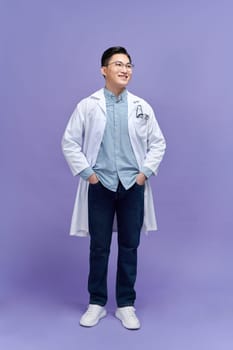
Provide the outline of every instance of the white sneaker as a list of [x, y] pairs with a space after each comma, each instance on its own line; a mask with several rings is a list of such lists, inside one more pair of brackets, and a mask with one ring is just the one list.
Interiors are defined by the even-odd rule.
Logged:
[[135, 310], [136, 309], [132, 306], [128, 306], [124, 307], [121, 307], [116, 309], [115, 315], [122, 323], [123, 326], [128, 329], [139, 329], [140, 327], [140, 322], [136, 315]]
[[95, 304], [89, 304], [89, 305], [86, 312], [83, 314], [80, 320], [80, 324], [81, 326], [90, 327], [95, 326], [99, 321], [99, 320], [107, 315], [106, 309], [102, 306]]

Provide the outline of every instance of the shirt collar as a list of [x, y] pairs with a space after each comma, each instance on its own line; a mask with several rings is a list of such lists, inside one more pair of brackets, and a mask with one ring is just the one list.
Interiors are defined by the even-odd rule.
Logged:
[[126, 99], [127, 94], [127, 90], [125, 88], [123, 91], [119, 96], [115, 96], [112, 92], [105, 87], [104, 90], [104, 94], [106, 99], [116, 102], [125, 101]]

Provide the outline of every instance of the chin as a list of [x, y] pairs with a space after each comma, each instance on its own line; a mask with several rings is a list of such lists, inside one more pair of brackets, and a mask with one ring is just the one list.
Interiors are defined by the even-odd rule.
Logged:
[[118, 84], [119, 86], [119, 87], [123, 88], [127, 86], [128, 85], [128, 81], [124, 81], [126, 82], [122, 82]]

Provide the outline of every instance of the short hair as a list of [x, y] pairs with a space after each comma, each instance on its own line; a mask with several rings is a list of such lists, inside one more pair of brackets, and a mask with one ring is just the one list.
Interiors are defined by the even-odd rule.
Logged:
[[128, 58], [131, 64], [131, 58], [129, 54], [125, 48], [120, 46], [115, 46], [117, 47], [111, 47], [104, 51], [101, 58], [101, 66], [107, 66], [109, 62], [109, 61], [113, 55], [118, 54], [125, 54]]

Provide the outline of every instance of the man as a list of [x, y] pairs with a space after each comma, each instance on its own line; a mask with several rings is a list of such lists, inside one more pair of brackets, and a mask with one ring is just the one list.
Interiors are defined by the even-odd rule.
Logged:
[[79, 102], [67, 125], [62, 142], [63, 152], [73, 174], [80, 176], [80, 180], [73, 213], [71, 228], [71, 235], [84, 236], [90, 234], [90, 247], [88, 289], [90, 296], [89, 305], [86, 311], [80, 319], [80, 325], [88, 327], [96, 325], [100, 319], [106, 316], [105, 305], [107, 301], [107, 272], [112, 234], [115, 229], [113, 220], [116, 216], [118, 239], [118, 253], [116, 287], [116, 293], [117, 309], [115, 315], [127, 329], [140, 329], [140, 322], [136, 315], [134, 306], [136, 295], [134, 287], [136, 279], [137, 267], [137, 249], [139, 245], [141, 230], [156, 230], [156, 224], [151, 187], [147, 179], [152, 175], [156, 175], [165, 150], [165, 141], [150, 105], [142, 99], [128, 92], [126, 88], [132, 76], [133, 66], [129, 53], [122, 47], [111, 47], [104, 52], [101, 59], [101, 72], [105, 79], [105, 87]]

